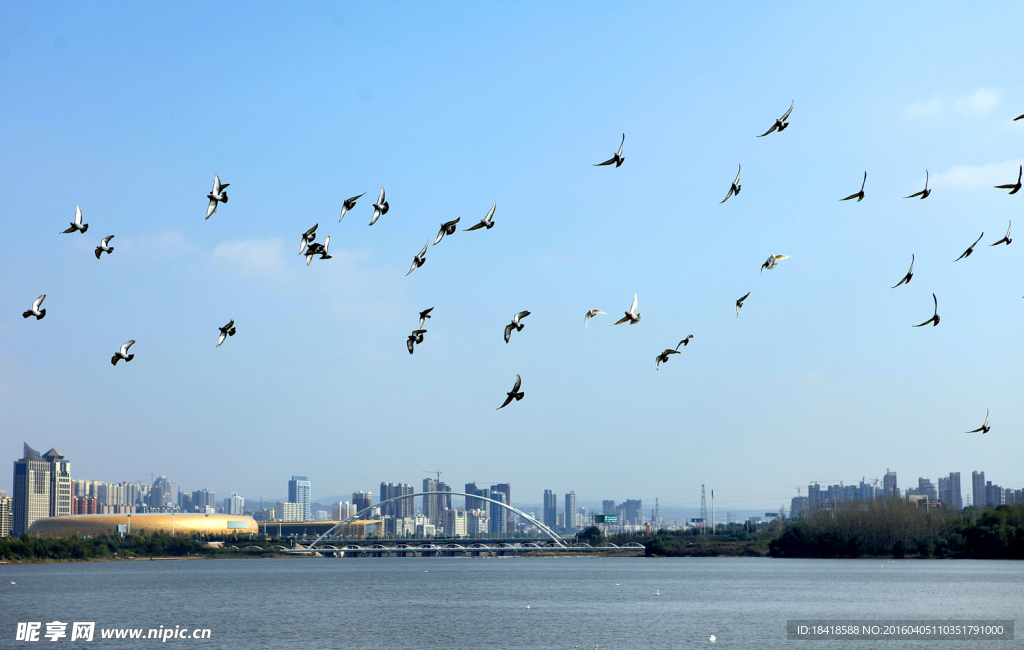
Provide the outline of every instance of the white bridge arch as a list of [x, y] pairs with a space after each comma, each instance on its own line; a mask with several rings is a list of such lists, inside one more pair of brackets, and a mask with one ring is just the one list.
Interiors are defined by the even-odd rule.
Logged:
[[333, 526], [314, 540], [307, 548], [311, 550], [316, 548], [317, 544], [335, 530], [344, 525], [358, 519], [362, 516], [383, 505], [401, 500], [424, 496], [437, 495], [459, 496], [470, 497], [498, 505], [522, 517], [536, 525], [556, 543], [560, 546], [567, 547], [566, 543], [552, 530], [534, 518], [508, 504], [482, 496], [460, 492], [448, 491], [430, 491], [403, 495], [387, 499], [362, 510]]

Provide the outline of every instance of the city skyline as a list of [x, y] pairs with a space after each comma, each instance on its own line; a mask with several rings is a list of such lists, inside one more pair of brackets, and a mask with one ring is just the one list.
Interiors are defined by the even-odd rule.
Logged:
[[[917, 4], [795, 9], [671, 5], [470, 7], [445, 17], [428, 7], [322, 6], [306, 11], [258, 3], [229, 25], [209, 21], [200, 8], [69, 6], [57, 13], [27, 4], [8, 6], [0, 23], [1, 144], [0, 215], [13, 246], [0, 261], [0, 421], [15, 440], [37, 436], [95, 476], [134, 479], [160, 470], [180, 484], [254, 496], [299, 470], [326, 494], [346, 494], [397, 478], [419, 487], [425, 468], [443, 467], [445, 483], [511, 481], [534, 502], [544, 491], [691, 504], [704, 483], [719, 501], [772, 511], [810, 481], [882, 476], [881, 462], [914, 477], [981, 470], [1001, 485], [1024, 485], [1017, 434], [1024, 426], [1020, 387], [1021, 243], [994, 247], [1024, 200], [994, 187], [1016, 178], [1024, 142], [1024, 92], [1000, 71], [1019, 46], [1024, 7]], [[450, 219], [474, 225], [496, 204], [493, 228], [447, 235], [408, 278], [409, 259]], [[313, 224], [334, 258], [307, 265], [296, 247]], [[213, 176], [230, 184], [231, 199], [205, 220]], [[433, 307], [424, 340], [410, 356], [404, 344], [421, 311]], [[612, 327], [636, 294], [643, 319], [635, 325]], [[371, 229], [372, 199], [385, 186], [390, 209]], [[691, 333], [694, 338], [657, 371], [654, 356]], [[526, 397], [496, 412], [518, 373]], [[531, 314], [506, 345], [502, 332], [513, 313]], [[130, 339], [134, 360], [111, 367], [111, 354]], [[63, 234], [79, 205], [91, 230]], [[932, 313], [934, 293], [943, 318], [938, 327], [911, 328]], [[758, 139], [791, 104], [789, 127]], [[743, 192], [720, 204], [741, 164]], [[623, 140], [624, 164], [597, 168]], [[381, 462], [347, 462], [362, 448], [380, 452]], [[96, 260], [94, 247], [111, 234], [116, 251]], [[45, 319], [21, 316], [44, 293]], [[218, 348], [218, 329], [231, 319], [238, 332]], [[926, 201], [903, 199], [921, 189], [926, 173], [932, 193]], [[789, 255], [777, 268], [758, 271], [767, 255]], [[953, 262], [982, 231], [986, 234], [971, 257]], [[839, 201], [859, 187], [867, 171], [864, 201]], [[367, 193], [339, 222], [343, 200]], [[914, 281], [892, 290], [914, 259]], [[988, 414], [990, 431], [969, 435]], [[734, 301], [750, 292], [738, 317]]]

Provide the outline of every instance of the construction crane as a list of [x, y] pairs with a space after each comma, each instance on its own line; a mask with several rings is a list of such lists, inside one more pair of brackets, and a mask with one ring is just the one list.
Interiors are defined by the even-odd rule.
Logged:
[[440, 477], [443, 472], [440, 470], [425, 470], [424, 473], [432, 474], [436, 474], [437, 478], [437, 482], [440, 483]]

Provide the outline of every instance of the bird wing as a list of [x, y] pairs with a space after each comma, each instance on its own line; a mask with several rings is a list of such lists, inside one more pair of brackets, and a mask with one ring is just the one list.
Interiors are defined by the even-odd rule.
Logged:
[[429, 239], [422, 249], [417, 257], [422, 258], [424, 257], [427, 251], [430, 244]]
[[382, 214], [379, 208], [375, 205], [371, 219], [370, 226], [374, 225], [374, 224]]
[[135, 342], [134, 340], [130, 340], [122, 345], [119, 352], [123, 355], [128, 355], [128, 350]]
[[76, 205], [75, 223], [79, 226], [82, 225], [83, 217], [82, 212], [80, 206]]
[[461, 217], [459, 217], [454, 220], [445, 223], [444, 226], [445, 228], [453, 227], [457, 224], [458, 224], [461, 219]]
[[434, 243], [436, 245], [442, 240], [446, 233], [446, 225], [442, 224], [438, 233], [436, 239]]
[[1024, 119], [1024, 115], [1022, 115], [1012, 120], [1014, 121], [1018, 121], [1022, 119]]
[[224, 326], [223, 330], [230, 330], [234, 325], [234, 319], [230, 320], [228, 324]]
[[898, 284], [890, 288], [896, 288], [901, 285], [905, 283], [909, 282], [908, 278], [909, 277], [905, 276], [898, 282]]
[[663, 354], [667, 356], [668, 355], [675, 354], [679, 354], [681, 353], [677, 350], [671, 349], [668, 349], [664, 350]]
[[365, 192], [361, 194], [350, 198], [345, 201], [346, 204], [349, 204], [354, 206], [354, 202], [356, 201], [364, 195], [365, 195]]
[[377, 202], [377, 204], [383, 205], [385, 198], [385, 190], [383, 186], [382, 185]]
[[989, 418], [989, 411], [987, 408], [986, 413], [986, 419], [984, 423], [983, 428], [988, 426]]
[[496, 210], [496, 201], [492, 206], [492, 207], [485, 216], [484, 221], [489, 223], [493, 217], [494, 214]]
[[979, 427], [979, 428], [974, 430], [965, 432], [966, 433], [974, 433], [982, 431], [984, 427]]
[[507, 324], [504, 329], [504, 339], [506, 344], [509, 342], [510, 338], [511, 331], [515, 328], [514, 324]]
[[853, 194], [844, 198], [840, 199], [840, 201], [845, 201], [860, 197], [860, 192]]
[[34, 301], [32, 305], [32, 310], [37, 312], [47, 295], [43, 294]]
[[795, 101], [791, 101], [791, 105], [784, 115], [780, 118], [779, 122], [785, 122], [788, 118], [792, 112]]
[[309, 266], [313, 257], [313, 254], [307, 251], [306, 258], [306, 262], [307, 266]]
[[734, 185], [738, 185], [739, 183], [741, 172], [741, 165], [739, 165], [738, 171], [736, 176], [733, 182]]
[[737, 302], [741, 303], [749, 296], [751, 292], [749, 292], [746, 294], [737, 301]]
[[514, 393], [519, 391], [521, 387], [521, 378], [519, 374], [517, 374], [517, 378], [513, 388], [512, 391]]
[[413, 354], [414, 350], [414, 341], [413, 337], [410, 336], [407, 340], [407, 348], [410, 354]]
[[495, 410], [499, 410], [503, 408], [509, 404], [512, 400], [513, 399], [513, 395], [509, 394], [506, 398], [502, 405]]
[[789, 255], [773, 255], [773, 258], [776, 262], [781, 261], [790, 257]]
[[467, 229], [464, 230], [466, 231], [471, 231], [479, 229], [485, 226], [485, 222], [481, 221], [481, 222]]
[[732, 186], [731, 186], [727, 195], [720, 203], [720, 204], [725, 202], [726, 201], [734, 194], [734, 190]]
[[221, 331], [218, 338], [218, 341], [215, 347], [220, 347], [221, 344], [226, 340], [227, 336], [226, 332], [222, 331]]
[[609, 165], [615, 162], [616, 158], [613, 156], [614, 157], [610, 159], [601, 163], [595, 164], [592, 166], [604, 166]]
[[101, 240], [101, 246], [106, 247], [109, 245], [110, 240], [112, 240], [115, 236], [111, 235]]
[[930, 323], [934, 320], [934, 317], [918, 325], [914, 325], [913, 327], [921, 327]]
[[862, 184], [861, 193], [863, 193], [866, 182], [867, 173], [865, 170], [863, 180], [862, 179]]
[[638, 305], [638, 300], [637, 295], [635, 292], [634, 296], [629, 313], [634, 315], [635, 317], [637, 309]]
[[756, 137], [763, 137], [775, 131], [778, 126], [777, 122], [773, 124], [771, 128], [763, 134], [762, 134]]
[[408, 276], [410, 274], [417, 268], [419, 259], [418, 257], [415, 257], [409, 270], [406, 275]]
[[521, 311], [514, 315], [513, 320], [514, 323], [518, 323], [522, 318], [529, 316], [531, 312], [527, 311]]
[[615, 323], [612, 324], [612, 326], [616, 325], [621, 324], [630, 320], [629, 316], [624, 316], [624, 317]]
[[305, 232], [304, 235], [307, 236], [311, 235], [316, 232], [316, 231], [318, 227], [318, 223], [312, 227]]
[[328, 251], [330, 242], [330, 236], [327, 236], [324, 242], [322, 253], [324, 255], [326, 255]]
[[217, 206], [218, 202], [216, 199], [211, 199], [209, 203], [205, 219], [206, 217], [207, 221], [213, 213], [214, 214], [217, 210]]
[[908, 196], [904, 197], [905, 198], [912, 198], [923, 195], [924, 191], [923, 190]]
[[914, 254], [912, 254], [912, 262], [908, 271], [908, 274], [912, 272], [914, 264], [915, 258]]
[[973, 249], [984, 235], [983, 231], [980, 237], [972, 244], [970, 248]]
[[624, 144], [624, 133], [622, 136], [622, 140], [620, 144], [620, 146], [616, 155], [617, 157], [621, 157], [622, 152]]
[[927, 191], [930, 175], [928, 170], [926, 168], [926, 182], [925, 191]]
[[97, 259], [100, 259], [103, 251], [102, 251], [101, 247], [97, 246], [94, 252]]
[[216, 195], [221, 193], [221, 182], [219, 178], [219, 175], [215, 175], [215, 178], [212, 189], [212, 193]]
[[935, 312], [937, 315], [937, 298], [935, 294], [933, 292], [933, 299], [935, 306]]

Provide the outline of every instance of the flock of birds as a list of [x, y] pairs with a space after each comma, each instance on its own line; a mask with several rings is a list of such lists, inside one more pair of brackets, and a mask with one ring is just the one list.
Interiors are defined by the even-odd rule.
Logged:
[[[308, 267], [314, 259], [329, 260], [330, 235], [321, 243], [316, 241], [318, 223], [301, 234], [299, 255], [304, 255]], [[207, 195], [208, 203], [205, 220], [216, 213], [219, 205], [228, 203], [227, 187], [231, 184], [221, 182], [216, 174], [211, 191]], [[419, 325], [408, 337], [406, 343], [409, 354], [413, 354], [417, 345], [422, 344], [427, 331], [424, 327], [426, 319], [431, 318], [432, 307], [419, 313]], [[529, 311], [516, 312], [504, 329], [505, 344], [509, 343], [512, 332], [521, 332], [524, 327], [523, 319], [530, 315]], [[371, 226], [390, 210], [385, 191], [382, 186], [377, 199], [372, 205]], [[667, 348], [655, 357], [657, 370], [694, 338], [690, 333], [673, 348]], [[641, 321], [636, 292], [629, 309], [612, 326], [627, 323], [634, 325]], [[757, 137], [764, 137], [776, 132], [781, 133], [787, 129], [795, 102], [791, 102], [790, 107], [767, 131]], [[441, 224], [433, 245], [439, 245], [444, 238], [455, 234], [461, 217]], [[76, 206], [75, 217], [63, 234], [88, 232], [89, 224], [83, 222], [81, 206]], [[495, 226], [496, 201], [481, 221], [464, 231], [489, 230]], [[498, 410], [524, 398], [521, 376], [517, 374], [515, 384]], [[41, 306], [47, 295], [42, 293], [32, 304], [31, 308], [23, 313], [24, 318], [35, 317], [38, 321], [45, 317], [47, 310]], [[110, 359], [115, 367], [119, 361], [129, 362], [136, 356], [128, 351], [136, 341], [128, 340]], [[625, 160], [623, 153], [625, 137], [623, 133], [619, 148], [611, 158], [593, 166], [621, 166]], [[1010, 196], [1020, 191], [1024, 177], [1024, 164], [1019, 168], [1017, 182], [993, 186], [997, 189], [1009, 190]], [[115, 236], [111, 235], [101, 239], [94, 252], [98, 261], [105, 252], [109, 256], [116, 250], [109, 244]], [[414, 257], [407, 276], [425, 264], [430, 239]], [[235, 320], [219, 328], [217, 348], [236, 333]], [[741, 164], [722, 203], [741, 193]], [[778, 263], [791, 256], [783, 254], [772, 254], [761, 266], [761, 272], [775, 269]], [[348, 212], [353, 210], [364, 193], [342, 201], [339, 224]], [[933, 292], [934, 311], [932, 318], [911, 327], [936, 326], [940, 323], [937, 297]], [[927, 199], [933, 191], [929, 188], [930, 174], [926, 168], [925, 188], [904, 198]], [[860, 191], [838, 200], [859, 202], [864, 199], [867, 174], [865, 170]], [[970, 257], [984, 236], [983, 232], [954, 262]], [[915, 257], [912, 253], [910, 268], [906, 274], [892, 289], [912, 281]], [[989, 246], [1011, 245], [1011, 220], [1005, 235]], [[593, 316], [607, 313], [597, 309], [591, 309], [584, 314], [585, 330]], [[748, 292], [735, 301], [736, 317], [752, 292]], [[987, 433], [990, 429], [988, 409], [984, 425], [967, 433]], [[1023, 114], [1013, 121], [1024, 120]]]

